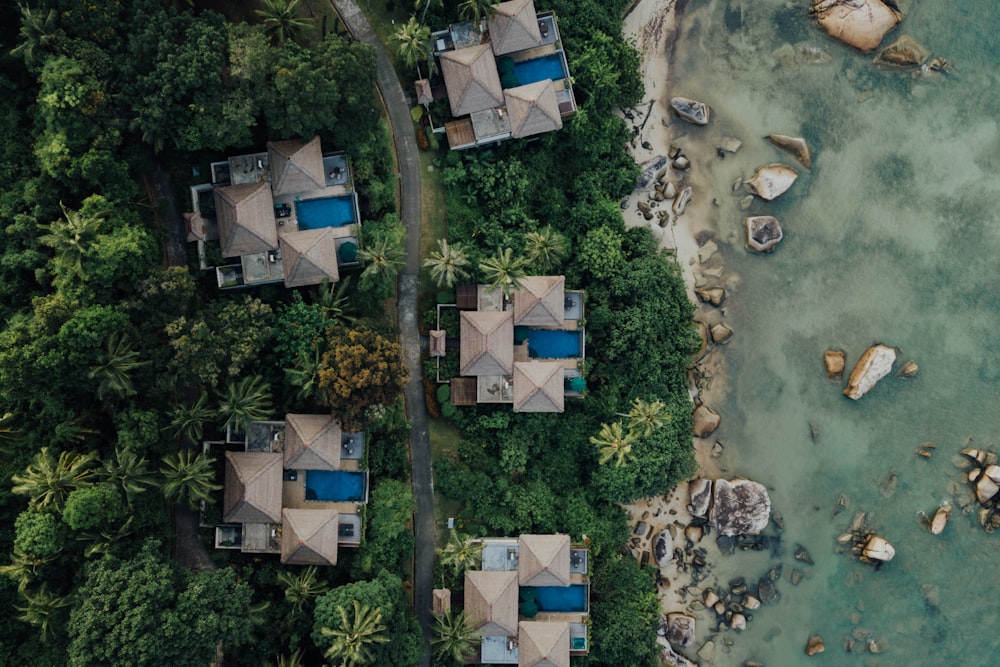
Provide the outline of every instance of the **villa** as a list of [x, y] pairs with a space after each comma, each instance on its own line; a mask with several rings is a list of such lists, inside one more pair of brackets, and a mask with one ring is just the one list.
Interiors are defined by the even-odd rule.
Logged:
[[226, 451], [223, 505], [223, 524], [215, 527], [216, 548], [239, 549], [245, 553], [279, 553], [283, 564], [336, 565], [339, 547], [359, 547], [362, 527], [360, 509], [368, 500], [368, 472], [361, 469], [364, 450], [364, 433], [342, 433], [339, 422], [329, 415], [289, 414], [284, 421], [254, 422], [247, 433], [243, 451]]
[[[564, 119], [577, 113], [569, 70], [554, 14], [550, 12], [536, 13], [533, 0], [510, 0], [493, 5], [496, 12], [478, 28], [469, 22], [454, 24], [431, 35], [434, 56], [439, 61], [446, 94], [454, 120], [445, 123], [444, 129], [451, 150], [472, 148], [513, 138], [525, 138], [561, 129]], [[422, 100], [437, 99], [439, 94], [431, 88], [429, 81], [423, 79], [416, 84]]]
[[538, 535], [524, 534], [516, 538], [489, 538], [482, 540], [482, 570], [465, 572], [464, 609], [471, 623], [481, 636], [480, 655], [472, 662], [495, 664], [512, 664], [524, 667], [569, 667], [571, 656], [585, 655], [589, 650], [589, 588], [588, 549], [571, 546], [569, 535]]
[[266, 152], [232, 157], [212, 165], [212, 183], [191, 188], [193, 213], [186, 214], [190, 240], [197, 240], [204, 269], [204, 242], [217, 240], [224, 258], [238, 259], [238, 263], [215, 267], [220, 289], [283, 282], [287, 288], [339, 281], [341, 266], [356, 264], [360, 218], [357, 195], [353, 190], [349, 167], [343, 154], [323, 155], [319, 136], [308, 141], [294, 140], [268, 142]]
[[[463, 285], [457, 289], [455, 306], [459, 311], [459, 377], [451, 379], [451, 403], [456, 406], [483, 403], [511, 403], [515, 412], [563, 412], [565, 397], [581, 397], [586, 384], [580, 372], [580, 365], [585, 357], [585, 332], [582, 325], [584, 292], [565, 290], [565, 276], [531, 276], [522, 279], [520, 288], [514, 291], [508, 300], [501, 291], [486, 285]], [[433, 342], [445, 340], [441, 326], [430, 334]], [[446, 349], [432, 345], [432, 356], [442, 356]]]

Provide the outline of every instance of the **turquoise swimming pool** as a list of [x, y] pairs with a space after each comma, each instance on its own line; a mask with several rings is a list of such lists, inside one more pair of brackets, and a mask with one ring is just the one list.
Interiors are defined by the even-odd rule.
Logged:
[[561, 51], [536, 58], [515, 63], [514, 72], [519, 85], [525, 85], [548, 79], [557, 80], [566, 78], [567, 74], [564, 69]]
[[535, 595], [534, 600], [538, 607], [539, 611], [558, 612], [588, 612], [588, 586], [584, 584], [574, 584], [569, 586], [549, 586], [527, 587], [522, 588], [522, 593], [526, 590], [533, 590]]
[[331, 197], [327, 197], [297, 201], [295, 202], [296, 214], [300, 230], [330, 227], [340, 227], [356, 223], [354, 196], [349, 194]]
[[554, 359], [577, 358], [582, 357], [583, 345], [583, 333], [579, 331], [540, 329], [518, 326], [514, 330], [515, 344], [519, 344], [527, 340], [529, 357], [541, 359]]
[[337, 471], [307, 470], [305, 477], [305, 499], [316, 501], [349, 502], [363, 502], [366, 498], [366, 476], [365, 472], [349, 471]]

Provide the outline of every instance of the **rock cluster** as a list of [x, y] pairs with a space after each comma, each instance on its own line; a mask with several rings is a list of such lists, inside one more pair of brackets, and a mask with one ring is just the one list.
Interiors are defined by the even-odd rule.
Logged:
[[895, 555], [895, 549], [885, 538], [878, 535], [867, 526], [868, 515], [864, 512], [857, 512], [852, 520], [849, 529], [837, 538], [838, 543], [842, 545], [850, 545], [851, 552], [856, 555], [861, 562], [872, 563], [879, 567], [884, 563], [892, 560]]
[[997, 465], [997, 455], [993, 452], [972, 448], [966, 448], [961, 451], [962, 457], [959, 462], [966, 472], [966, 479], [972, 488], [979, 507], [977, 515], [980, 524], [986, 532], [991, 533], [1000, 527], [1000, 465]]

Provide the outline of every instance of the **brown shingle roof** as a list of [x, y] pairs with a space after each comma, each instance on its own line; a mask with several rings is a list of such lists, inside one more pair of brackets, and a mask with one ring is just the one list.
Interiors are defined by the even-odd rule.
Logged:
[[219, 232], [220, 243], [224, 257], [233, 257], [276, 249], [278, 245], [277, 230], [274, 214], [273, 201], [270, 189], [265, 182], [261, 182], [220, 187], [214, 190], [214, 195]]
[[282, 564], [317, 565], [336, 565], [338, 555], [338, 511], [330, 509], [291, 509], [287, 508], [282, 511], [282, 526], [281, 559]]
[[461, 311], [460, 316], [460, 374], [465, 375], [507, 375], [513, 371], [513, 317], [511, 311]]
[[558, 327], [564, 326], [565, 298], [565, 276], [530, 276], [521, 279], [521, 288], [513, 292], [514, 322], [515, 326]]
[[341, 442], [342, 431], [339, 422], [329, 415], [300, 414], [287, 414], [286, 419], [285, 437], [283, 459], [285, 468], [300, 470], [337, 470], [340, 466]]
[[519, 584], [523, 586], [568, 586], [570, 582], [570, 539], [568, 535], [552, 534], [522, 534], [519, 538], [519, 553], [518, 576]]
[[295, 287], [320, 284], [325, 278], [334, 283], [340, 279], [337, 258], [336, 239], [333, 228], [326, 228], [296, 231], [284, 234], [281, 239], [282, 257], [285, 287]]
[[282, 457], [281, 453], [259, 452], [227, 452], [225, 454], [225, 478], [223, 516], [224, 522], [243, 523], [281, 522], [282, 492]]
[[510, 121], [512, 137], [521, 138], [561, 129], [563, 124], [552, 80], [546, 80], [505, 90], [504, 94]]
[[543, 361], [533, 360], [526, 362], [515, 362], [513, 380], [513, 408], [515, 412], [564, 412], [564, 365], [557, 361]]
[[523, 621], [519, 624], [518, 641], [519, 648], [518, 661], [519, 667], [570, 667], [570, 639], [569, 624], [565, 622], [551, 622]]
[[490, 108], [504, 106], [504, 98], [495, 58], [488, 45], [482, 44], [442, 53], [440, 57], [442, 74], [445, 81], [453, 116], [463, 116]]
[[499, 636], [514, 636], [517, 632], [518, 609], [518, 582], [517, 573], [512, 571], [465, 571], [465, 610], [472, 626], [484, 635]]
[[451, 393], [449, 401], [456, 406], [468, 406], [477, 404], [477, 380], [473, 377], [455, 377], [450, 380]]
[[323, 165], [322, 152], [319, 136], [315, 136], [306, 142], [297, 139], [271, 142], [267, 144], [272, 190], [274, 195], [302, 193], [324, 188], [326, 184], [326, 176]]
[[542, 39], [538, 24], [537, 14], [532, 0], [510, 0], [493, 5], [495, 11], [488, 22], [488, 29], [493, 50], [497, 56], [531, 48], [541, 45]]

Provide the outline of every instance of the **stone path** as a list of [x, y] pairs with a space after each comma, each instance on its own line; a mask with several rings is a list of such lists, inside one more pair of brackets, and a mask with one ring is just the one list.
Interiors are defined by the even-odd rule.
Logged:
[[[410, 106], [386, 52], [355, 0], [329, 0], [351, 33], [357, 40], [375, 47], [377, 62], [377, 84], [389, 116], [399, 168], [401, 208], [401, 217], [407, 231], [405, 267], [400, 275], [398, 293], [398, 317], [405, 362], [409, 370], [409, 381], [405, 389], [407, 412], [412, 425], [410, 442], [413, 489], [416, 503], [414, 527], [416, 541], [414, 575], [414, 605], [426, 642], [431, 636], [431, 604], [436, 537], [428, 421], [424, 400], [418, 324], [417, 287], [420, 262], [421, 192], [419, 154], [409, 110]], [[430, 666], [430, 652], [428, 646], [419, 665]]]

